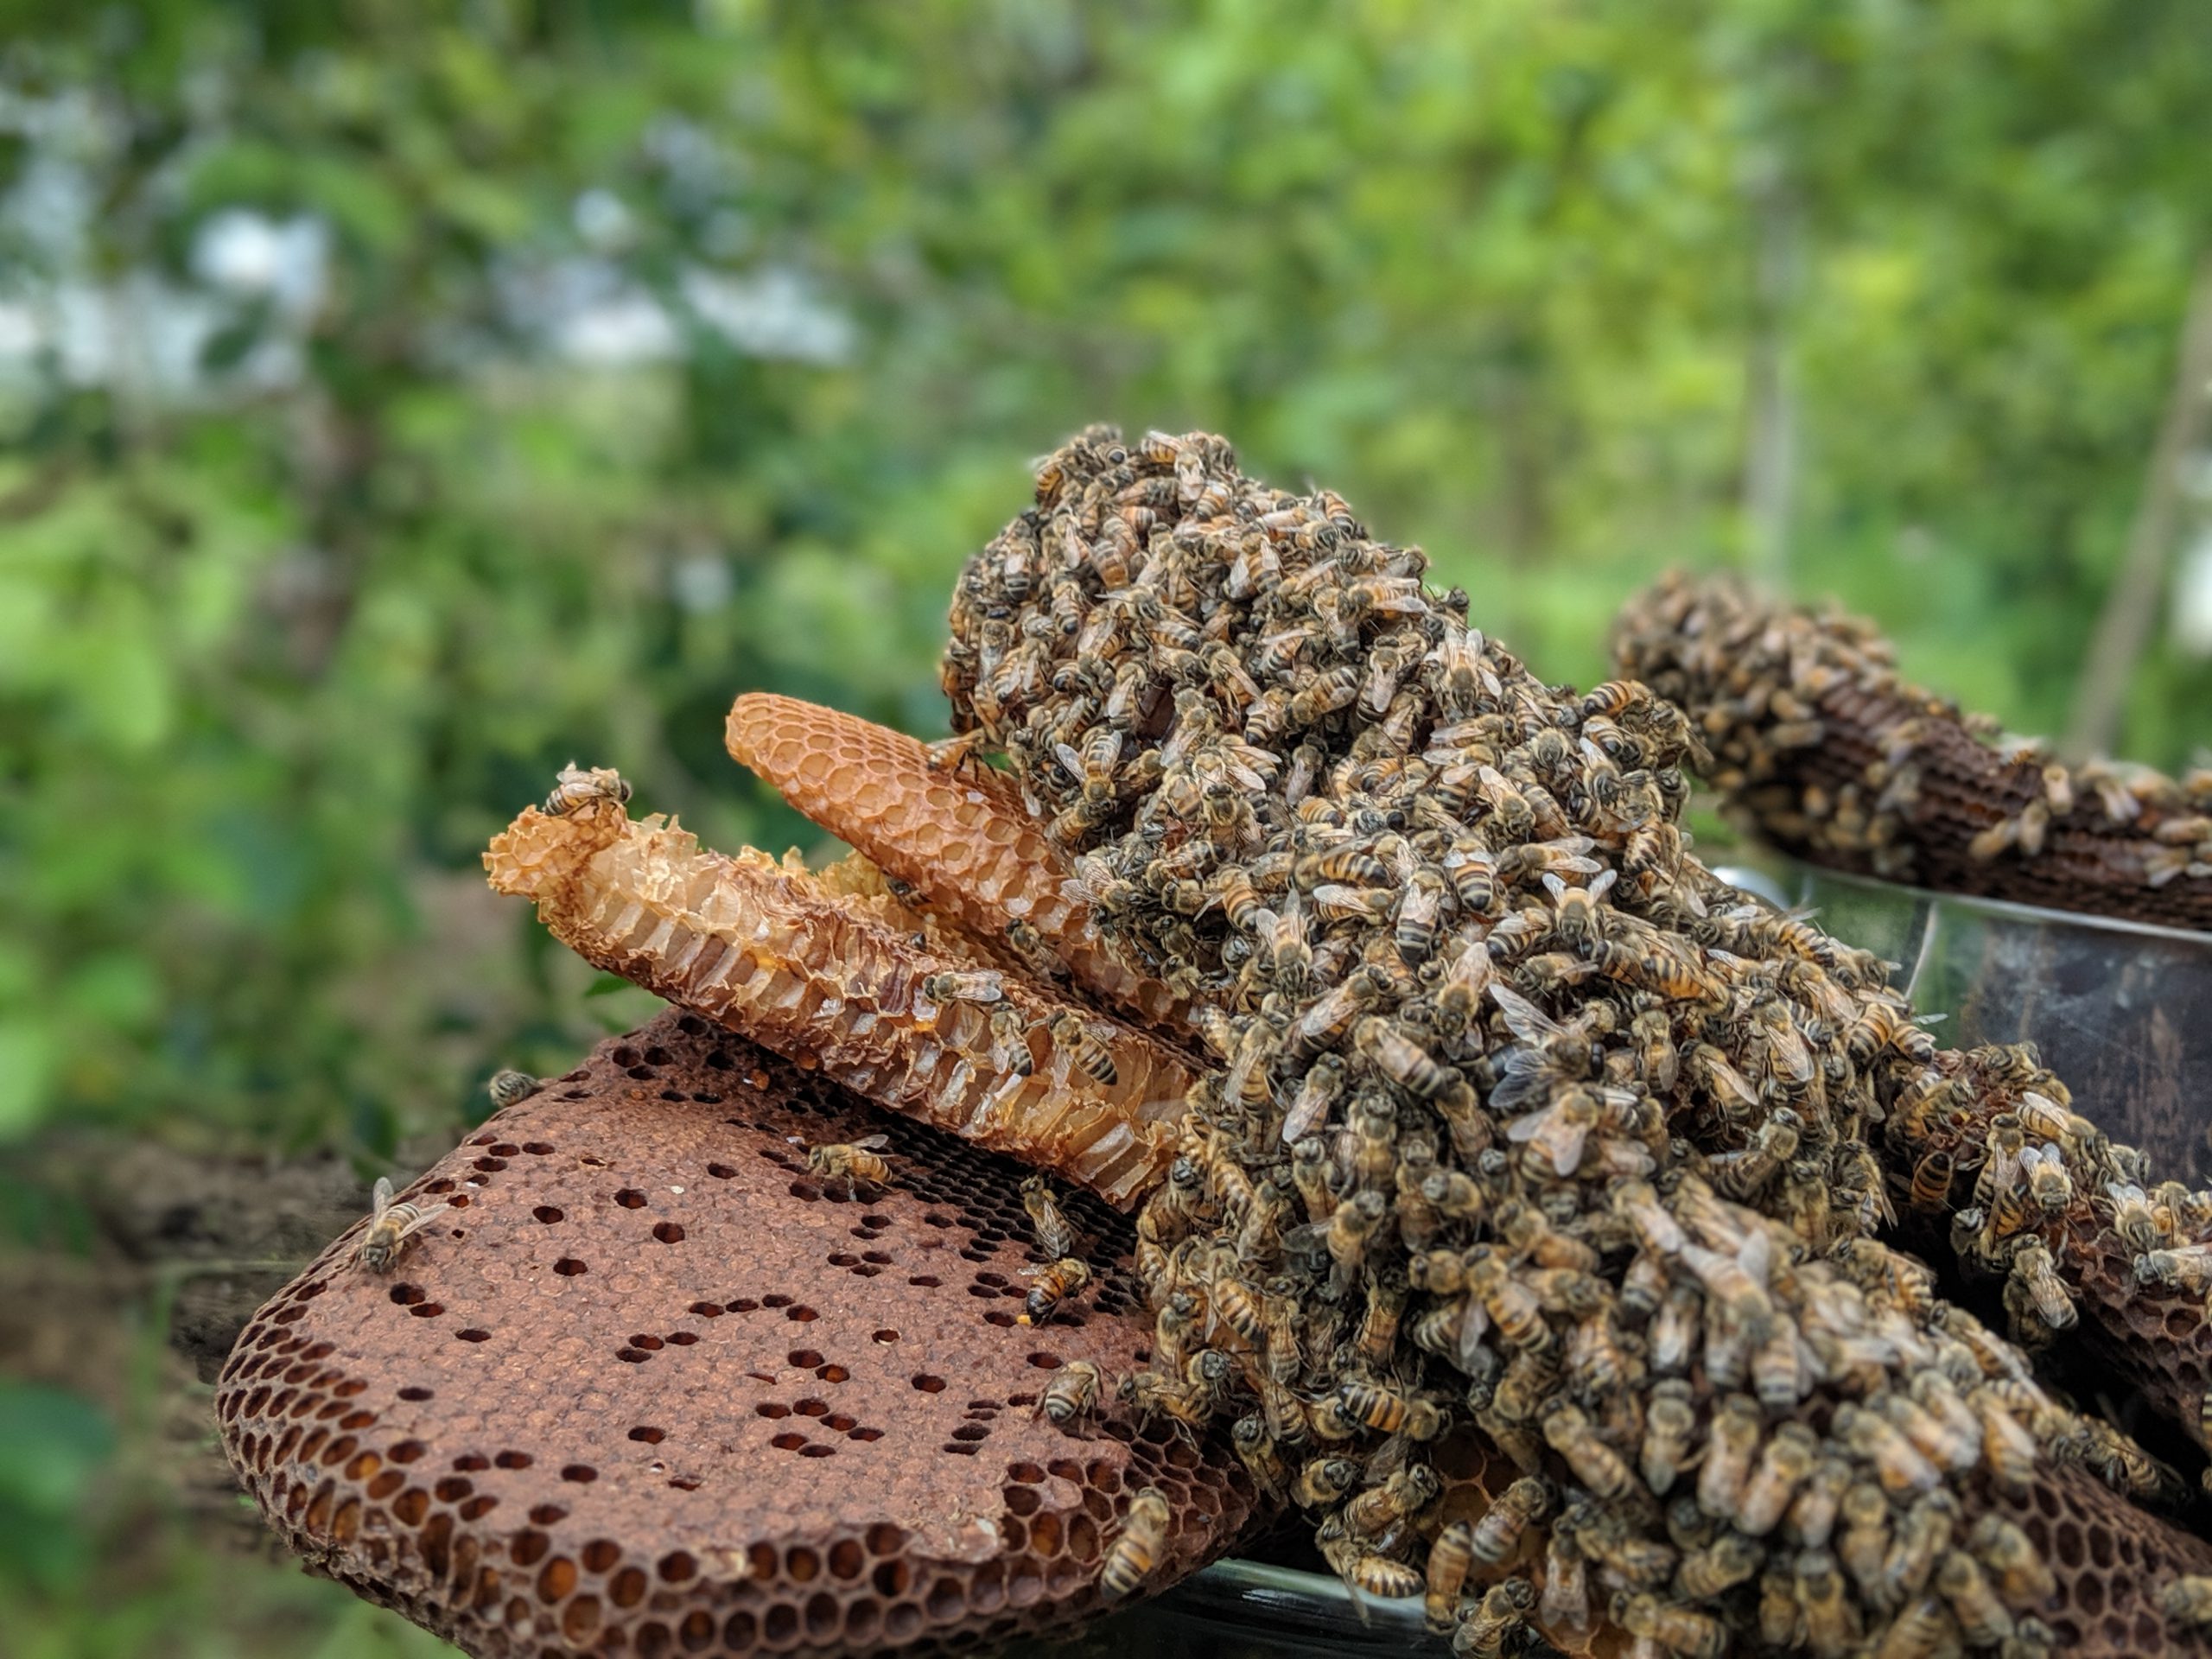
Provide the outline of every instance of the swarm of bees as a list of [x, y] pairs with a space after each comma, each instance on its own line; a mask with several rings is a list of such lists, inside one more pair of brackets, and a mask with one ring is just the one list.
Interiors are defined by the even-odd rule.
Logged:
[[[1504, 1654], [1610, 1618], [1644, 1656], [1802, 1648], [1815, 1654], [2049, 1653], [2048, 1573], [2016, 1527], [1975, 1507], [1977, 1492], [2023, 1492], [2045, 1461], [2069, 1459], [2141, 1495], [2167, 1478], [2131, 1440], [2059, 1403], [2012, 1346], [1936, 1295], [1929, 1269], [1874, 1240], [1894, 1198], [1868, 1134], [1914, 1109], [1939, 1057], [1874, 958], [1727, 887], [1690, 855], [1678, 818], [1707, 736], [1643, 684], [1617, 680], [1583, 696], [1546, 685], [1467, 621], [1467, 595], [1428, 589], [1422, 552], [1376, 542], [1338, 496], [1282, 493], [1242, 476], [1224, 441], [1090, 429], [1040, 466], [1036, 502], [968, 565], [957, 591], [943, 677], [963, 740], [948, 766], [1000, 749], [1117, 954], [1189, 1001], [1211, 1065], [1190, 1091], [1178, 1160], [1139, 1215], [1136, 1269], [1156, 1318], [1153, 1360], [1119, 1387], [1135, 1410], [1198, 1434], [1222, 1424], [1260, 1485], [1313, 1513], [1316, 1547], [1358, 1594], [1420, 1598], [1462, 1654]], [[1465, 1433], [1486, 1435], [1523, 1473], [1478, 1522], [1445, 1522], [1437, 1452]], [[2040, 1207], [2091, 1174], [2038, 1133], [2014, 1160], [2024, 1202]], [[1096, 1410], [1106, 1379], [1070, 1367], [1039, 1404], [1058, 1422]], [[1108, 1592], [1127, 1589], [1155, 1546], [1137, 1505], [1113, 1551]], [[2034, 1318], [2056, 1324], [2049, 1251], [2007, 1257]], [[1951, 1192], [1970, 1159], [1954, 1147], [1908, 1197]], [[1052, 1045], [1084, 1052], [1083, 1018], [1054, 1020]], [[2151, 1272], [2212, 1275], [2177, 1251]]]
[[1688, 712], [1714, 760], [1705, 774], [1763, 836], [1816, 861], [1942, 888], [2186, 927], [2212, 928], [2212, 771], [2173, 780], [2146, 767], [2099, 760], [2072, 767], [2057, 763], [2040, 740], [2018, 738], [1899, 677], [1891, 645], [1867, 622], [1833, 612], [1789, 608], [1723, 580], [1693, 581], [1676, 575], [1632, 601], [1621, 613], [1613, 639], [1618, 665]]

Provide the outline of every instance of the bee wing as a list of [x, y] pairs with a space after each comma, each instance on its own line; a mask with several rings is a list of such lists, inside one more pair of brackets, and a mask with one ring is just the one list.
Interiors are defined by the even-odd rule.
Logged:
[[1563, 1028], [1534, 1003], [1501, 981], [1491, 980], [1486, 987], [1507, 1020], [1509, 1029], [1522, 1042], [1537, 1043], [1550, 1036], [1562, 1034]]
[[400, 1229], [397, 1239], [404, 1240], [442, 1217], [451, 1205], [442, 1204], [432, 1208], [420, 1211]]
[[788, 1143], [806, 1149], [808, 1145], [804, 1137], [797, 1135], [792, 1135], [784, 1137]]
[[394, 1186], [389, 1177], [379, 1176], [375, 1182], [372, 1191], [372, 1217], [380, 1217], [390, 1208], [394, 1198]]
[[859, 1139], [849, 1144], [858, 1149], [874, 1151], [889, 1147], [893, 1142], [887, 1134], [877, 1133]]
[[1553, 1119], [1559, 1109], [1554, 1105], [1544, 1107], [1516, 1118], [1506, 1126], [1507, 1139], [1516, 1143], [1525, 1142], [1536, 1137]]
[[1079, 752], [1067, 743], [1063, 742], [1054, 745], [1054, 756], [1063, 769], [1073, 781], [1082, 782], [1086, 775]]

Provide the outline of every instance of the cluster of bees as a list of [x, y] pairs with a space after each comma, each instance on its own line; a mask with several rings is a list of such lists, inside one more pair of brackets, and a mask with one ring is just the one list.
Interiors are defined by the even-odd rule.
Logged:
[[[1624, 607], [1614, 639], [1618, 664], [1693, 714], [1715, 761], [1708, 778], [1779, 842], [1891, 878], [1914, 874], [1932, 837], [1955, 830], [1967, 861], [1979, 865], [2042, 859], [2066, 832], [2116, 846], [2103, 863], [2177, 906], [2212, 899], [2212, 771], [2198, 771], [2177, 781], [2145, 766], [2098, 760], [2071, 767], [2055, 761], [2043, 740], [2004, 735], [1994, 720], [1968, 713], [1898, 677], [1892, 645], [1868, 622], [1834, 612], [1786, 608], [1725, 579], [1697, 582], [1675, 575]], [[1828, 776], [1842, 725], [1858, 728], [1869, 714], [1878, 717], [1866, 729], [1848, 733], [1869, 752], [1842, 776]]]
[[[2075, 1459], [2139, 1494], [2163, 1477], [2133, 1441], [2048, 1395], [2018, 1350], [1936, 1295], [1927, 1268], [1874, 1240], [1891, 1198], [1866, 1136], [1935, 1066], [1937, 1052], [1872, 959], [1726, 887], [1689, 855], [1678, 820], [1700, 736], [1672, 705], [1626, 681], [1580, 696], [1541, 683], [1466, 620], [1467, 596], [1427, 589], [1421, 551], [1376, 542], [1339, 497], [1281, 493], [1241, 476], [1224, 441], [1088, 429], [1041, 465], [1035, 503], [969, 564], [956, 594], [944, 677], [959, 733], [945, 764], [1001, 749], [1119, 953], [1191, 1001], [1211, 1063], [1191, 1091], [1178, 1160], [1139, 1217], [1136, 1265], [1157, 1320], [1151, 1361], [1118, 1386], [1135, 1409], [1198, 1433], [1221, 1424], [1259, 1483], [1313, 1514], [1317, 1548], [1359, 1594], [1423, 1598], [1430, 1623], [1471, 1656], [1543, 1650], [1541, 1637], [1617, 1624], [1643, 1659], [1763, 1648], [1904, 1658], [1975, 1649], [2028, 1659], [2056, 1640], [2036, 1613], [2054, 1580], [2024, 1534], [1976, 1497], [2027, 1490], [2046, 1460]], [[1452, 1516], [1439, 1454], [1467, 1433], [1485, 1436], [1521, 1472], [1481, 1516]], [[1040, 1406], [1065, 1423], [1099, 1406], [1108, 1380], [1070, 1366]], [[2017, 1161], [2032, 1198], [2043, 1160]]]
[[[2212, 1446], [2212, 1395], [2202, 1395], [2177, 1317], [2202, 1328], [2212, 1306], [2212, 1192], [2158, 1179], [2141, 1151], [2111, 1140], [2074, 1109], [2068, 1087], [2024, 1044], [1941, 1052], [1901, 1090], [1881, 1130], [1896, 1167], [1910, 1171], [1909, 1206], [1946, 1227], [1953, 1255], [1970, 1271], [2004, 1276], [2002, 1298], [2014, 1341], [2034, 1352], [2079, 1322], [2087, 1300], [2106, 1355], [2152, 1395], [2196, 1414], [2196, 1440]], [[2160, 1319], [2161, 1341], [2146, 1340], [2125, 1316], [2130, 1304], [2146, 1297], [2182, 1301]], [[2109, 1266], [2113, 1257], [2128, 1264], [2120, 1280]]]

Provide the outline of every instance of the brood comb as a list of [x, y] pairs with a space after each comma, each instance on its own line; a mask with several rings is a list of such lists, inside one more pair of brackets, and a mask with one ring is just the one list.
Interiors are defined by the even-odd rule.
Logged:
[[2096, 764], [2069, 771], [2029, 744], [2004, 750], [1989, 740], [1994, 726], [1900, 678], [1891, 648], [1868, 623], [1834, 612], [1789, 607], [1724, 580], [1696, 582], [1675, 575], [1630, 601], [1615, 626], [1617, 665], [1691, 714], [1715, 760], [1709, 779], [1765, 838], [1815, 862], [1957, 892], [2183, 928], [2212, 929], [2212, 772], [2174, 783], [2145, 768]]
[[[1070, 1362], [1090, 1359], [1117, 1376], [1141, 1362], [1151, 1332], [1127, 1274], [1128, 1224], [1087, 1195], [1065, 1199], [1099, 1275], [1074, 1308], [1033, 1329], [1016, 1323], [1034, 1252], [1010, 1162], [894, 1118], [684, 1014], [599, 1047], [582, 1067], [493, 1118], [402, 1198], [440, 1209], [383, 1276], [353, 1263], [359, 1229], [336, 1242], [246, 1327], [219, 1381], [216, 1410], [228, 1457], [272, 1527], [313, 1567], [480, 1656], [974, 1647], [1098, 1611], [1100, 1567], [1135, 1491], [1157, 1486], [1173, 1515], [1153, 1587], [1172, 1581], [1228, 1547], [1252, 1510], [1252, 1488], [1224, 1446], [1135, 1427], [1117, 1405], [1065, 1432], [1036, 1412], [1041, 1393]], [[887, 1130], [891, 1185], [849, 1192], [813, 1177], [789, 1141], [843, 1141]]]

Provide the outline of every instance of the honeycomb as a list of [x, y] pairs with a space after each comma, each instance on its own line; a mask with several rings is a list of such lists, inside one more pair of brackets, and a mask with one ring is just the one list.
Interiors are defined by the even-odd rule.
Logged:
[[1132, 971], [1108, 950], [1063, 859], [1004, 775], [974, 764], [958, 769], [932, 766], [926, 747], [915, 739], [832, 709], [772, 694], [749, 693], [737, 698], [726, 721], [726, 744], [732, 756], [775, 787], [792, 807], [863, 853], [888, 874], [915, 887], [978, 938], [1003, 938], [1014, 921], [1033, 926], [1080, 985], [1149, 1022], [1188, 1030], [1189, 1013], [1161, 981]]
[[2023, 1496], [1985, 1495], [1986, 1508], [2020, 1526], [2056, 1580], [2056, 1592], [2042, 1606], [2041, 1616], [2059, 1639], [2056, 1650], [2076, 1659], [2147, 1659], [2212, 1652], [2212, 1640], [2202, 1631], [2175, 1628], [2158, 1611], [2158, 1590], [2177, 1574], [2203, 1574], [2212, 1561], [2212, 1544], [2133, 1505], [2076, 1465], [2044, 1466]]
[[[1098, 1275], [1075, 1307], [1033, 1329], [1018, 1324], [1026, 1267], [1039, 1262], [1014, 1191], [1021, 1169], [972, 1145], [872, 1111], [842, 1090], [683, 1013], [600, 1046], [582, 1067], [494, 1117], [402, 1197], [446, 1205], [384, 1276], [350, 1264], [359, 1229], [339, 1239], [249, 1323], [219, 1377], [215, 1412], [230, 1461], [269, 1522], [310, 1565], [480, 1656], [745, 1654], [799, 1649], [969, 1649], [1097, 1612], [1099, 1570], [1133, 1492], [1156, 1486], [1172, 1503], [1171, 1530], [1150, 1587], [1166, 1586], [1230, 1546], [1253, 1510], [1253, 1490], [1225, 1445], [1136, 1425], [1117, 1407], [1064, 1430], [1036, 1413], [1041, 1392], [1070, 1362], [1090, 1359], [1117, 1376], [1144, 1360], [1150, 1329], [1127, 1273], [1128, 1224], [1085, 1194], [1066, 1200]], [[845, 1141], [880, 1128], [891, 1135], [892, 1185], [848, 1191], [815, 1179], [787, 1137]]]
[[[2203, 1294], [2139, 1274], [2137, 1261], [2148, 1248], [2188, 1248], [2212, 1239], [2212, 1198], [2177, 1186], [2152, 1188], [2113, 1179], [2121, 1173], [2147, 1178], [2147, 1159], [2110, 1142], [2062, 1107], [2069, 1096], [2065, 1084], [2018, 1049], [1988, 1048], [1938, 1054], [1932, 1071], [1946, 1081], [1932, 1110], [1899, 1110], [1885, 1125], [1900, 1200], [1910, 1207], [1910, 1173], [1937, 1153], [1953, 1160], [1956, 1207], [1944, 1206], [1953, 1236], [1930, 1247], [1955, 1249], [1971, 1274], [2003, 1274], [2031, 1239], [2044, 1245], [2071, 1304], [2064, 1330], [2080, 1341], [2091, 1364], [2138, 1389], [2149, 1408], [2210, 1450], [2202, 1405], [2212, 1379], [2212, 1344]], [[1990, 1170], [2009, 1132], [2021, 1145], [2058, 1155], [2069, 1178], [2064, 1201], [2047, 1210], [2034, 1203], [2028, 1182], [2016, 1173], [1999, 1182]], [[2014, 1316], [2015, 1334], [2041, 1348], [2056, 1333], [2024, 1306]], [[1992, 1217], [1999, 1187], [2019, 1198], [2001, 1224]], [[2123, 1216], [2119, 1201], [2132, 1188], [2140, 1215]], [[2130, 1166], [2115, 1171], [2114, 1154]]]
[[[949, 938], [930, 950], [808, 874], [750, 851], [734, 858], [700, 850], [695, 837], [657, 817], [632, 822], [612, 798], [590, 810], [553, 817], [527, 808], [485, 855], [494, 888], [533, 898], [554, 933], [590, 961], [704, 1014], [885, 1106], [912, 1114], [991, 1147], [1047, 1165], [1124, 1207], [1166, 1173], [1192, 1072], [1185, 1060], [1158, 1037], [1106, 1014], [1065, 1008], [1048, 990], [1016, 974], [995, 974], [996, 1003], [932, 999], [928, 988], [935, 973], [977, 970], [983, 963], [951, 956]], [[1112, 1078], [1094, 1075], [1075, 1047], [1051, 1034], [1054, 1014], [1072, 1014], [1112, 1059]], [[1018, 1037], [995, 1037], [991, 1014], [1002, 1004], [1020, 1016]]]
[[1992, 726], [1898, 677], [1892, 649], [1865, 622], [1831, 613], [1787, 608], [1722, 581], [1696, 582], [1675, 575], [1628, 603], [1615, 626], [1617, 665], [1686, 709], [1701, 725], [1715, 762], [1709, 776], [1764, 837], [1813, 861], [1937, 888], [2181, 928], [2212, 927], [2212, 772], [2174, 783], [2145, 768], [2058, 767], [2033, 743], [2000, 749], [1982, 735]]

